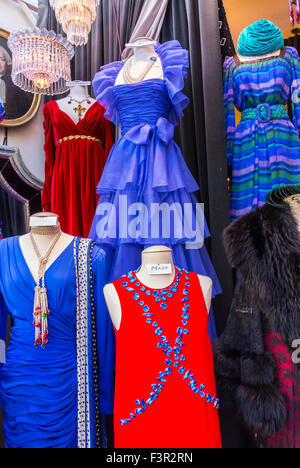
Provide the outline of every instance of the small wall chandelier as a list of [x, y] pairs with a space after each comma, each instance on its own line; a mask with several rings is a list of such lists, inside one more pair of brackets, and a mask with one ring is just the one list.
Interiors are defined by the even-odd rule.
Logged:
[[54, 31], [48, 31], [45, 29], [34, 28], [14, 32], [9, 36], [8, 45], [12, 52], [12, 79], [15, 85], [19, 87], [25, 91], [37, 94], [51, 95], [67, 93], [66, 82], [71, 81], [70, 61], [74, 55], [74, 49], [67, 39], [60, 35], [56, 35]]
[[96, 18], [96, 10], [101, 0], [50, 0], [50, 4], [53, 8], [58, 22], [61, 23], [63, 30], [67, 35], [67, 37], [71, 44], [78, 46], [87, 44], [88, 40], [88, 36], [91, 30], [91, 27]]

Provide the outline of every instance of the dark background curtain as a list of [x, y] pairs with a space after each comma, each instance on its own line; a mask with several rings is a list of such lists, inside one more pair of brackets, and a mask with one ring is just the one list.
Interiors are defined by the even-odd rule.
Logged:
[[11, 236], [24, 234], [25, 230], [25, 223], [24, 208], [22, 204], [14, 199], [11, 195], [6, 192], [0, 184], [0, 222], [2, 222], [2, 230], [4, 237], [9, 237]]
[[[286, 46], [295, 47], [298, 51], [299, 55], [300, 53], [300, 35], [296, 34], [297, 35], [292, 36], [286, 40], [285, 39], [285, 44]], [[300, 30], [299, 31], [300, 33]]]
[[234, 44], [227, 18], [226, 12], [223, 4], [223, 0], [218, 0], [219, 16], [220, 39], [221, 52], [223, 63], [227, 57], [233, 57], [236, 53]]
[[212, 236], [207, 245], [215, 268], [221, 282], [224, 293], [215, 300], [214, 306], [217, 329], [219, 333], [223, 330], [232, 298], [232, 274], [226, 258], [222, 240], [222, 232], [229, 222], [229, 201], [227, 185], [227, 168], [223, 106], [222, 60], [221, 56], [219, 12], [217, 0], [212, 0], [208, 2], [201, 0], [171, 0], [167, 12], [161, 35], [161, 42], [176, 39], [190, 52], [190, 70], [186, 85], [185, 92], [191, 100], [190, 106], [186, 109], [184, 117], [176, 133], [176, 141], [182, 149], [186, 161], [192, 173], [200, 186], [199, 200], [205, 204], [205, 213], [211, 232]]

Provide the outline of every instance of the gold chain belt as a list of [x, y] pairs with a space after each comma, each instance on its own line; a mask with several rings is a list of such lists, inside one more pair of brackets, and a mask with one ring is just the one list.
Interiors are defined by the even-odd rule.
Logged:
[[87, 140], [96, 142], [102, 144], [102, 141], [96, 138], [91, 136], [81, 135], [70, 135], [72, 136], [65, 137], [61, 139], [58, 141], [58, 145], [64, 142], [71, 140], [79, 140], [79, 139], [83, 140]]

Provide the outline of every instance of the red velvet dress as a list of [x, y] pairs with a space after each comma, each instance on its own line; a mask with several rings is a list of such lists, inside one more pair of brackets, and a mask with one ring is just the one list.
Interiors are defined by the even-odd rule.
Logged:
[[170, 287], [160, 291], [147, 288], [138, 281], [135, 273], [131, 273], [114, 284], [120, 299], [122, 314], [120, 330], [116, 332], [117, 348], [115, 403], [115, 448], [221, 448], [221, 442], [218, 411], [219, 402], [216, 397], [212, 350], [208, 332], [208, 315], [202, 291], [196, 274], [177, 269], [175, 280]]
[[[109, 153], [113, 144], [113, 127], [104, 117], [105, 109], [96, 102], [87, 110], [83, 119], [76, 124], [65, 112], [60, 109], [56, 101], [51, 101], [44, 106], [45, 156], [45, 182], [42, 197], [42, 204], [44, 211], [49, 211], [59, 215], [62, 230], [68, 234], [80, 237], [88, 237], [98, 200], [96, 189], [100, 179]], [[71, 136], [80, 136], [92, 137], [102, 142], [86, 139], [71, 139], [60, 142], [63, 138]]]

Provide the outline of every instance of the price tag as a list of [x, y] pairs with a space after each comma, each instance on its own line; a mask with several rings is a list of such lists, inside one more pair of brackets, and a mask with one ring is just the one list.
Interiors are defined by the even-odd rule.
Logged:
[[56, 226], [58, 223], [58, 218], [53, 216], [48, 216], [42, 217], [36, 216], [32, 216], [30, 219], [30, 227], [39, 227]]
[[91, 85], [91, 81], [76, 81], [72, 82], [67, 82], [66, 85], [68, 87], [85, 86], [89, 86]]
[[147, 273], [150, 275], [167, 275], [172, 274], [172, 265], [170, 264], [148, 264], [147, 267]]
[[5, 354], [6, 346], [4, 341], [2, 340], [0, 340], [0, 363], [5, 363]]

